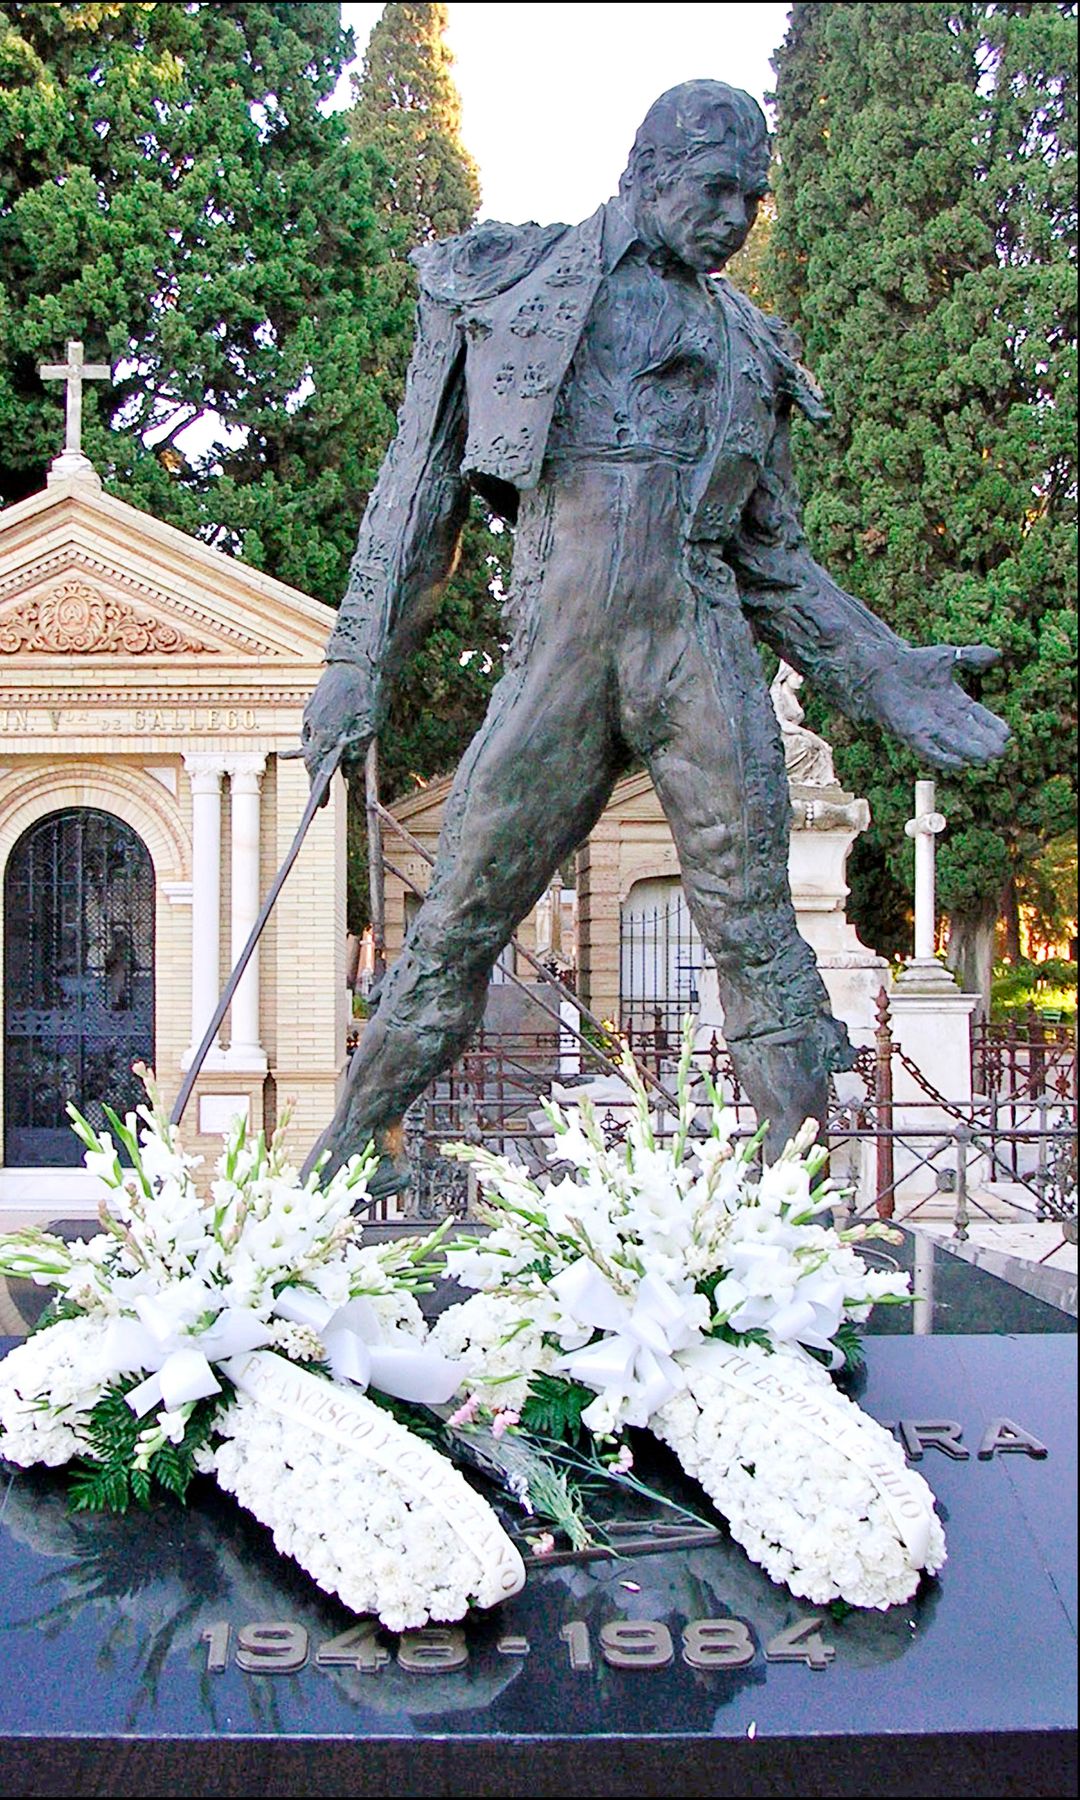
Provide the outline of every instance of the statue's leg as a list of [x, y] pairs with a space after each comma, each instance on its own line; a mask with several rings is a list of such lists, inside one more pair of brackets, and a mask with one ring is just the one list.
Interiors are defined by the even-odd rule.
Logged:
[[430, 889], [411, 926], [402, 954], [384, 980], [377, 1009], [361, 1035], [335, 1116], [308, 1161], [329, 1150], [328, 1173], [398, 1122], [410, 1102], [459, 1055], [481, 1021], [491, 969], [516, 928], [540, 897], [558, 866], [582, 841], [601, 812], [623, 763], [611, 722], [609, 660], [602, 631], [590, 638], [587, 621], [569, 593], [569, 572], [551, 552], [547, 566], [532, 564], [534, 600], [543, 600], [541, 620], [533, 607], [482, 725], [460, 765], [448, 800]]
[[812, 951], [798, 932], [788, 879], [790, 803], [780, 735], [750, 630], [733, 590], [705, 600], [683, 588], [667, 620], [657, 618], [648, 655], [620, 667], [624, 730], [646, 761], [674, 835], [689, 906], [705, 945], [715, 961], [727, 1043], [738, 1078], [761, 1121], [769, 1121], [768, 1148], [774, 1156], [808, 1116], [825, 1125], [830, 1070], [851, 1065], [846, 1029], [834, 1019]]

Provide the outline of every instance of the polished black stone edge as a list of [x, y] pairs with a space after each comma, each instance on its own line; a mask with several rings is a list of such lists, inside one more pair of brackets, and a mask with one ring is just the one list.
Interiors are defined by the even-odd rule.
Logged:
[[1047, 1732], [898, 1734], [855, 1739], [841, 1736], [770, 1737], [734, 1742], [693, 1735], [580, 1739], [534, 1736], [464, 1739], [438, 1736], [385, 1738], [287, 1738], [7, 1737], [0, 1739], [0, 1795], [159, 1796], [339, 1795], [600, 1796], [740, 1795], [861, 1796], [1063, 1796], [1077, 1791], [1076, 1731]]

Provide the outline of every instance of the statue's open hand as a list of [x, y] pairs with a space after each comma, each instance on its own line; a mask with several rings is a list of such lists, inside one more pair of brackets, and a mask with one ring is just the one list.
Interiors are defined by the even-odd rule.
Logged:
[[1002, 755], [1011, 735], [1003, 720], [966, 694], [955, 677], [963, 669], [980, 674], [998, 661], [1001, 653], [985, 644], [960, 647], [942, 645], [909, 649], [884, 675], [877, 693], [879, 722], [933, 765], [949, 770], [985, 764]]
[[374, 734], [371, 705], [372, 697], [370, 683], [355, 664], [344, 662], [333, 662], [328, 664], [305, 709], [302, 730], [302, 752], [309, 776], [313, 780], [329, 755], [344, 745], [341, 762], [343, 771], [362, 761]]

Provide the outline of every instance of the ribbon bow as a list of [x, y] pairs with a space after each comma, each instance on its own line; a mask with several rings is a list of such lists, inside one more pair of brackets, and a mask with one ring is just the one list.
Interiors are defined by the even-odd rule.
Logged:
[[[736, 1330], [766, 1329], [777, 1340], [801, 1344], [827, 1352], [835, 1369], [845, 1360], [831, 1341], [843, 1318], [845, 1297], [843, 1283], [822, 1269], [799, 1279], [790, 1300], [778, 1305], [775, 1295], [750, 1293], [729, 1313], [729, 1323]], [[732, 1247], [730, 1254], [731, 1275], [727, 1279], [733, 1279], [745, 1288], [750, 1288], [753, 1272], [764, 1264], [787, 1265], [786, 1253], [774, 1246], [747, 1243]]]
[[370, 1385], [396, 1398], [431, 1405], [446, 1402], [459, 1388], [462, 1368], [400, 1333], [384, 1339], [374, 1307], [361, 1296], [337, 1308], [310, 1290], [287, 1288], [275, 1301], [275, 1312], [279, 1317], [314, 1328], [322, 1340], [332, 1372], [340, 1380], [350, 1380], [363, 1390]]
[[552, 1280], [549, 1285], [563, 1312], [576, 1324], [605, 1332], [605, 1337], [561, 1358], [554, 1366], [620, 1404], [621, 1417], [631, 1425], [644, 1426], [652, 1414], [686, 1383], [673, 1354], [700, 1339], [701, 1331], [693, 1322], [687, 1303], [664, 1281], [651, 1275], [642, 1278], [632, 1307], [592, 1263], [583, 1257]]
[[211, 1364], [268, 1344], [272, 1334], [254, 1312], [239, 1308], [224, 1308], [207, 1328], [194, 1334], [186, 1328], [193, 1319], [213, 1309], [213, 1294], [198, 1284], [182, 1282], [156, 1296], [140, 1296], [133, 1301], [139, 1319], [117, 1318], [110, 1324], [104, 1344], [104, 1358], [116, 1373], [144, 1368], [152, 1373], [125, 1396], [128, 1404], [139, 1418], [158, 1405], [172, 1411], [189, 1402], [221, 1391]]

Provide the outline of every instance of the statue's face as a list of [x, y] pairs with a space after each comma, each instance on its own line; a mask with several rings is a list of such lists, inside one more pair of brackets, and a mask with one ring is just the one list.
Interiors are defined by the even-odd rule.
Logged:
[[718, 153], [695, 157], [675, 173], [645, 184], [639, 194], [636, 208], [640, 225], [648, 241], [665, 246], [678, 260], [699, 273], [718, 272], [744, 244], [756, 219], [761, 192], [749, 191], [738, 167], [727, 157]]

